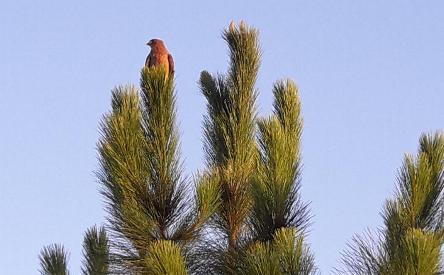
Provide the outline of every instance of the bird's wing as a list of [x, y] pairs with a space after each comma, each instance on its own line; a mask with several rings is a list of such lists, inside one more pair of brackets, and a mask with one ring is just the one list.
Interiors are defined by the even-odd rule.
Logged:
[[152, 64], [151, 52], [147, 57], [146, 59], [145, 66], [149, 68], [150, 66], [151, 68]]
[[169, 69], [169, 73], [172, 74], [174, 73], [174, 62], [173, 58], [171, 54], [168, 54], [168, 61]]

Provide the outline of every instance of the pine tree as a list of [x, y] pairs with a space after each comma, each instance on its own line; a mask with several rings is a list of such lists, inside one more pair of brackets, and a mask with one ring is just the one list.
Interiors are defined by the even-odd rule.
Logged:
[[442, 263], [442, 248], [444, 240], [444, 210], [443, 206], [444, 198], [444, 135], [437, 133], [433, 135], [422, 135], [419, 141], [419, 149], [416, 158], [410, 155], [406, 155], [397, 179], [397, 188], [395, 198], [387, 201], [382, 214], [384, 221], [384, 227], [375, 235], [370, 233], [365, 236], [356, 236], [343, 256], [344, 269], [337, 272], [344, 274], [381, 274], [386, 275], [399, 274], [410, 275], [419, 274], [424, 275], [443, 274], [444, 270]]
[[39, 258], [41, 266], [40, 274], [45, 275], [68, 275], [69, 273], [67, 265], [68, 265], [68, 254], [62, 245], [58, 244], [55, 244], [44, 247], [41, 252]]
[[[82, 270], [82, 274], [87, 275], [104, 275], [110, 273], [109, 264], [109, 251], [108, 238], [104, 227], [97, 228], [93, 227], [86, 231], [83, 246], [84, 249], [83, 254], [84, 257]], [[41, 267], [40, 273], [43, 275], [69, 275], [68, 264], [68, 253], [62, 245], [54, 244], [43, 248], [39, 256]]]
[[208, 113], [204, 121], [205, 147], [207, 168], [206, 173], [217, 186], [220, 194], [220, 205], [211, 223], [214, 230], [203, 246], [203, 268], [213, 274], [310, 274], [315, 272], [313, 257], [303, 241], [305, 227], [309, 217], [306, 205], [302, 203], [298, 192], [300, 177], [300, 162], [299, 151], [302, 122], [300, 111], [300, 104], [295, 84], [290, 80], [277, 82], [274, 87], [274, 115], [267, 119], [257, 119], [255, 102], [257, 95], [255, 84], [260, 64], [260, 48], [257, 30], [242, 23], [237, 27], [232, 23], [228, 29], [224, 31], [223, 36], [229, 47], [229, 67], [227, 75], [212, 75], [205, 71], [201, 73], [200, 82], [201, 90], [207, 101]]
[[[222, 33], [229, 49], [229, 68], [227, 74], [213, 75], [206, 71], [202, 71], [199, 82], [200, 89], [207, 102], [207, 113], [203, 122], [206, 169], [191, 180], [183, 174], [176, 121], [175, 92], [174, 77], [169, 77], [162, 67], [142, 68], [139, 88], [132, 86], [119, 86], [112, 91], [111, 111], [104, 116], [101, 125], [101, 138], [98, 145], [100, 168], [97, 174], [106, 204], [108, 227], [92, 228], [85, 233], [82, 273], [86, 275], [125, 274], [149, 275], [182, 274], [286, 274], [309, 275], [317, 272], [313, 256], [305, 240], [307, 227], [310, 221], [309, 208], [300, 197], [301, 163], [300, 147], [303, 123], [298, 88], [291, 79], [276, 81], [273, 86], [273, 114], [266, 118], [258, 118], [256, 111], [257, 90], [255, 85], [260, 65], [261, 54], [257, 30], [242, 23], [237, 26], [233, 23]], [[422, 135], [417, 156], [406, 155], [398, 176], [396, 197], [386, 202], [383, 212], [384, 226], [378, 233], [356, 236], [343, 255], [344, 269], [335, 271], [342, 274], [421, 275], [444, 274], [441, 251], [444, 240], [444, 134]], [[41, 265], [40, 273], [46, 275], [68, 275], [68, 254], [62, 245], [50, 245], [42, 249], [39, 257]]]
[[304, 232], [309, 220], [307, 205], [302, 202], [299, 195], [300, 177], [300, 156], [299, 151], [302, 128], [301, 108], [296, 85], [290, 80], [276, 82], [273, 92], [275, 98], [274, 105], [274, 114], [269, 118], [259, 120], [258, 124], [259, 156], [256, 174], [252, 183], [253, 205], [250, 221], [251, 225], [251, 238], [257, 242], [247, 251], [247, 274], [314, 274], [316, 270], [313, 256], [304, 242]]
[[[143, 68], [141, 72], [140, 90], [132, 86], [119, 86], [112, 91], [111, 112], [103, 118], [101, 126], [102, 136], [98, 145], [100, 168], [97, 174], [100, 181], [108, 215], [110, 237], [109, 244], [104, 229], [91, 229], [85, 234], [83, 274], [256, 274], [260, 273], [285, 274], [311, 274], [315, 272], [313, 256], [304, 242], [305, 229], [309, 219], [307, 205], [302, 202], [299, 195], [300, 173], [300, 142], [302, 127], [300, 103], [296, 86], [291, 80], [279, 81], [274, 84], [274, 114], [267, 119], [257, 119], [255, 102], [257, 95], [255, 84], [260, 64], [260, 49], [257, 30], [242, 23], [238, 26], [233, 24], [222, 34], [230, 50], [230, 67], [227, 75], [213, 76], [205, 71], [201, 73], [200, 88], [207, 101], [208, 113], [204, 122], [205, 149], [207, 168], [194, 179], [194, 189], [182, 172], [176, 123], [174, 77], [168, 77], [162, 67]], [[62, 249], [57, 259], [66, 257]]]
[[217, 206], [218, 194], [211, 182], [203, 179], [196, 183], [196, 193], [193, 200], [189, 199], [190, 187], [182, 172], [178, 145], [179, 141], [175, 119], [175, 107], [174, 78], [166, 76], [164, 68], [143, 68], [141, 75], [141, 91], [131, 86], [115, 88], [112, 94], [112, 111], [102, 121], [102, 138], [99, 144], [101, 169], [98, 175], [103, 187], [102, 192], [106, 199], [110, 229], [112, 233], [111, 244], [116, 253], [112, 255], [114, 269], [118, 272], [128, 274], [187, 274], [188, 267], [192, 267], [192, 245], [198, 238], [206, 221]]
[[109, 266], [110, 262], [108, 238], [104, 227], [96, 228], [98, 227], [92, 227], [86, 231], [83, 244], [83, 258], [84, 256], [82, 271], [82, 275], [104, 275], [109, 274], [110, 270]]

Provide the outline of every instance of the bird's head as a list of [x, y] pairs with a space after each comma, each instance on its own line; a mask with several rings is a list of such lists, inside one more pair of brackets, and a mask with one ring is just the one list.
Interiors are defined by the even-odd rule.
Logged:
[[151, 48], [164, 47], [164, 44], [162, 40], [160, 39], [153, 39], [149, 40], [146, 44], [147, 45], [151, 47]]

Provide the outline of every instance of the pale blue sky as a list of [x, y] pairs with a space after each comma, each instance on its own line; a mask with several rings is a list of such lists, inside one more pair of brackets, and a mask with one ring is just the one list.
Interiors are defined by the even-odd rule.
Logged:
[[396, 171], [405, 152], [415, 152], [420, 133], [444, 128], [444, 1], [137, 1], [41, 1], [3, 0], [0, 4], [0, 259], [0, 274], [36, 274], [39, 267], [37, 256], [42, 246], [55, 242], [63, 243], [71, 253], [70, 266], [74, 275], [80, 272], [82, 232], [88, 227], [105, 220], [94, 172], [98, 166], [95, 148], [99, 136], [98, 127], [101, 116], [110, 109], [110, 89], [119, 84], [138, 83], [140, 69], [148, 52], [145, 42], [152, 37], [162, 37], [175, 58], [177, 75], [178, 113], [186, 171], [188, 175], [203, 167], [201, 124], [206, 104], [199, 92], [197, 82], [201, 70], [226, 71], [227, 49], [219, 33], [230, 21], [242, 19], [260, 29], [263, 52], [263, 60], [257, 86], [261, 93], [258, 100], [260, 115], [269, 114], [271, 107], [271, 85], [278, 78], [290, 77], [299, 84], [305, 124], [302, 151], [304, 164], [302, 186], [303, 199], [311, 202], [313, 218], [309, 240], [322, 274], [329, 274], [332, 268], [339, 266], [340, 253], [354, 234], [382, 224], [379, 212], [385, 199], [393, 194]]

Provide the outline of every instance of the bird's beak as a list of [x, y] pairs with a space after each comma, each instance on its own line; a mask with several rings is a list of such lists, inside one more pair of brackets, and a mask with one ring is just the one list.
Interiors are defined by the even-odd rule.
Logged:
[[148, 41], [146, 44], [146, 45], [151, 46], [151, 41]]

